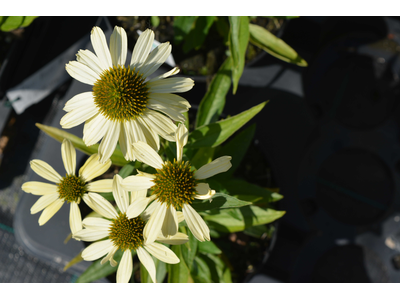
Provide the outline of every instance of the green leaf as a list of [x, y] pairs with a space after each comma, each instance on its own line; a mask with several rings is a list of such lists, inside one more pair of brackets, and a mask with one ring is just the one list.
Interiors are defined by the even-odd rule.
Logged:
[[192, 28], [195, 22], [198, 17], [196, 16], [178, 16], [174, 17], [173, 27], [174, 31], [174, 40], [176, 44], [178, 44], [184, 40]]
[[223, 252], [211, 241], [206, 241], [204, 242], [199, 243], [199, 252], [213, 254], [219, 254]]
[[220, 178], [227, 178], [232, 177], [233, 174], [240, 165], [254, 137], [256, 126], [256, 124], [253, 124], [247, 128], [239, 133], [219, 149], [214, 157], [219, 157], [227, 155], [231, 156], [233, 158], [231, 162], [233, 166], [226, 172], [219, 174], [213, 178], [217, 180]]
[[229, 45], [230, 51], [232, 58], [232, 74], [233, 90], [233, 94], [235, 94], [238, 86], [238, 83], [243, 71], [245, 63], [245, 56], [247, 47], [249, 40], [249, 18], [246, 16], [229, 16], [230, 26], [230, 41]]
[[181, 261], [177, 264], [168, 264], [169, 273], [168, 276], [168, 282], [171, 283], [186, 283], [191, 281], [190, 272], [190, 271], [186, 264], [182, 255], [182, 253], [181, 249], [182, 245], [172, 245], [171, 249]]
[[188, 34], [185, 39], [182, 49], [183, 49], [184, 53], [188, 53], [189, 51], [193, 49], [198, 50], [202, 45], [207, 35], [209, 30], [215, 19], [215, 16], [199, 16], [196, 20], [194, 26]]
[[268, 101], [266, 101], [247, 110], [239, 114], [217, 122], [210, 124], [202, 126], [193, 131], [189, 134], [187, 147], [190, 148], [211, 147], [215, 147], [219, 145], [229, 138], [233, 134], [256, 115], [258, 114]]
[[221, 210], [214, 214], [208, 214], [202, 213], [203, 218], [209, 226], [219, 231], [226, 232], [235, 232], [242, 231], [247, 228], [254, 226], [266, 224], [270, 223], [282, 217], [285, 213], [285, 211], [278, 211], [268, 208], [267, 209], [258, 207], [253, 205], [232, 209], [238, 211], [242, 217], [240, 219], [232, 217], [229, 210]]
[[229, 22], [227, 17], [223, 16], [221, 17], [217, 17], [215, 22], [217, 31], [218, 31], [219, 35], [223, 38], [224, 44], [228, 45], [230, 28]]
[[[35, 125], [44, 132], [48, 135], [61, 143], [65, 138], [70, 140], [75, 148], [80, 151], [88, 155], [91, 155], [98, 152], [99, 143], [88, 147], [86, 146], [82, 139], [76, 136], [61, 129], [37, 123]], [[124, 157], [121, 150], [117, 147], [114, 152], [110, 158], [113, 164], [119, 166], [123, 166], [129, 163]]]
[[151, 23], [153, 27], [158, 27], [160, 23], [160, 20], [158, 16], [151, 16]]
[[4, 18], [2, 23], [0, 27], [1, 30], [6, 32], [11, 31], [20, 27], [21, 27], [22, 24], [24, 20], [24, 16], [9, 16]]
[[197, 211], [206, 211], [214, 209], [224, 209], [235, 208], [250, 205], [253, 203], [245, 201], [240, 200], [235, 197], [225, 194], [221, 193], [217, 193], [211, 198], [212, 200], [210, 204], [210, 200], [197, 200], [190, 205]]
[[206, 263], [208, 268], [210, 271], [211, 278], [212, 282], [219, 283], [227, 283], [231, 282], [230, 271], [228, 266], [218, 257], [214, 255], [210, 254], [206, 254], [204, 255], [200, 255], [200, 258]]
[[26, 27], [30, 25], [33, 21], [35, 19], [39, 17], [37, 16], [25, 16], [24, 20], [23, 21], [23, 22], [20, 27]]
[[205, 95], [201, 101], [197, 112], [195, 128], [212, 123], [218, 121], [221, 114], [225, 105], [226, 97], [227, 94], [231, 85], [231, 70], [232, 64], [231, 59], [229, 56], [224, 62], [212, 80]]
[[290, 19], [299, 18], [299, 16], [263, 16], [267, 18], [283, 19]]
[[[156, 279], [157, 283], [161, 283], [163, 282], [167, 272], [167, 268], [165, 263], [152, 256], [156, 269]], [[153, 283], [152, 279], [147, 270], [141, 262], [140, 265], [140, 273], [141, 283]]]
[[190, 161], [191, 165], [198, 169], [208, 163], [212, 161], [213, 153], [214, 155], [215, 148], [205, 147], [203, 148], [199, 148], [196, 152], [195, 154]]
[[210, 269], [207, 264], [202, 258], [200, 255], [195, 257], [194, 264], [194, 268], [192, 269], [191, 274], [195, 282], [202, 283], [210, 283], [212, 282], [211, 277], [211, 273]]
[[186, 264], [189, 269], [192, 269], [193, 262], [195, 257], [197, 253], [198, 247], [201, 243], [196, 239], [190, 230], [186, 230], [187, 227], [180, 226], [180, 231], [188, 235], [190, 241], [182, 245], [181, 249], [182, 253], [182, 255]]
[[292, 63], [301, 66], [305, 67], [308, 65], [306, 61], [298, 55], [296, 51], [288, 45], [282, 40], [274, 35], [263, 27], [253, 24], [249, 24], [250, 38], [250, 42], [254, 45], [262, 49], [272, 55], [284, 61]]
[[[117, 271], [118, 266], [114, 267], [111, 266], [109, 262], [105, 262], [107, 263], [100, 265], [101, 259], [99, 259], [91, 264], [78, 278], [76, 282], [81, 283], [85, 283], [92, 282], [105, 277]], [[121, 260], [123, 252], [119, 250], [114, 254], [114, 259], [119, 262]]]
[[132, 175], [134, 170], [135, 170], [135, 162], [131, 162], [122, 167], [118, 174], [123, 178], [125, 178], [130, 175]]

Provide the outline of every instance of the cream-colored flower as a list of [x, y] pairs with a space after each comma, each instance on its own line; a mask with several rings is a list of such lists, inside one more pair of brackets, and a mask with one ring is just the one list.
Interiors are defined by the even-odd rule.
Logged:
[[74, 78], [79, 81], [93, 86], [92, 91], [78, 94], [66, 103], [64, 110], [69, 112], [59, 121], [63, 128], [72, 128], [84, 122], [83, 139], [86, 145], [90, 146], [102, 139], [98, 150], [101, 162], [105, 162], [112, 155], [118, 141], [125, 159], [132, 161], [136, 159], [131, 146], [133, 142], [141, 141], [150, 145], [153, 149], [158, 150], [160, 145], [159, 136], [170, 141], [175, 141], [176, 126], [171, 119], [178, 121], [185, 121], [182, 113], [187, 111], [190, 105], [186, 99], [172, 93], [179, 93], [188, 91], [193, 87], [194, 83], [192, 79], [179, 77], [169, 77], [178, 73], [180, 69], [176, 68], [157, 77], [147, 80], [166, 60], [172, 51], [169, 42], [163, 43], [151, 51], [154, 38], [154, 32], [148, 29], [140, 35], [134, 48], [129, 66], [125, 67], [127, 52], [127, 36], [124, 29], [116, 26], [110, 38], [109, 48], [104, 34], [100, 28], [94, 27], [91, 34], [91, 39], [95, 54], [88, 50], [80, 50], [77, 55], [77, 61], [71, 61], [66, 66], [67, 72]]
[[[152, 195], [149, 200], [155, 200], [150, 207], [153, 211], [149, 220], [144, 229], [144, 238], [149, 242], [154, 241], [157, 237], [160, 230], [165, 237], [174, 236], [178, 231], [178, 223], [177, 210], [182, 210], [186, 222], [194, 236], [200, 241], [210, 240], [209, 228], [199, 214], [194, 210], [190, 204], [196, 199], [210, 199], [215, 193], [207, 183], [198, 182], [199, 180], [206, 179], [219, 173], [226, 172], [231, 166], [231, 156], [224, 156], [216, 159], [195, 171], [191, 171], [190, 163], [182, 161], [183, 149], [187, 142], [188, 134], [186, 127], [181, 123], [177, 130], [176, 136], [177, 154], [177, 160], [163, 162], [159, 154], [146, 144], [142, 142], [138, 142], [134, 144], [133, 151], [138, 160], [154, 167], [157, 171], [155, 175], [141, 172], [137, 175], [129, 176], [123, 180], [122, 187], [128, 191], [139, 192], [152, 188]], [[128, 212], [128, 218], [132, 216]]]
[[66, 173], [65, 177], [60, 176], [49, 164], [41, 160], [35, 159], [30, 162], [32, 170], [40, 176], [56, 184], [52, 184], [34, 181], [27, 182], [22, 185], [22, 190], [28, 193], [41, 196], [37, 202], [31, 208], [31, 214], [35, 214], [43, 210], [39, 220], [40, 227], [45, 224], [62, 206], [66, 202], [70, 204], [70, 215], [69, 220], [70, 228], [72, 233], [82, 229], [82, 221], [79, 204], [86, 192], [111, 192], [112, 188], [112, 179], [106, 179], [100, 180], [93, 182], [88, 182], [105, 173], [111, 165], [111, 161], [107, 160], [104, 165], [100, 163], [98, 154], [92, 154], [79, 171], [79, 176], [75, 176], [76, 164], [76, 153], [75, 149], [70, 141], [65, 139], [62, 144], [61, 149], [62, 158]]
[[[164, 262], [172, 264], [179, 263], [179, 258], [167, 247], [159, 243], [153, 242], [146, 242], [143, 238], [143, 229], [150, 216], [148, 211], [143, 211], [150, 199], [146, 197], [146, 191], [135, 192], [131, 193], [131, 198], [127, 191], [123, 190], [121, 186], [122, 178], [117, 173], [113, 180], [113, 195], [119, 210], [119, 212], [106, 200], [100, 195], [93, 193], [84, 196], [86, 201], [93, 210], [106, 218], [87, 217], [82, 221], [85, 228], [73, 235], [74, 238], [90, 242], [97, 241], [86, 248], [82, 253], [83, 260], [92, 261], [104, 257], [100, 263], [103, 264], [109, 261], [111, 265], [115, 267], [118, 263], [112, 258], [119, 248], [123, 253], [117, 272], [117, 283], [123, 283], [129, 282], [132, 274], [133, 266], [132, 251], [136, 251], [140, 261], [148, 271], [153, 282], [156, 282], [156, 269], [151, 254], [158, 259]], [[186, 243], [188, 239], [187, 235], [181, 233], [169, 238], [164, 238], [160, 233], [158, 241], [164, 243], [175, 245]], [[134, 217], [128, 220], [127, 213], [131, 213]], [[184, 220], [181, 215], [180, 220]], [[143, 207], [142, 203], [146, 203]]]

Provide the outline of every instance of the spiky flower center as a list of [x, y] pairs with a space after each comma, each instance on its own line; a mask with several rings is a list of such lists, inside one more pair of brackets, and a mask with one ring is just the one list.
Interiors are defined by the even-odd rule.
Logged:
[[65, 201], [70, 202], [80, 202], [80, 200], [86, 191], [86, 187], [85, 182], [81, 177], [78, 177], [74, 175], [70, 175], [66, 174], [66, 176], [62, 178], [62, 180], [57, 184], [58, 188], [59, 197]]
[[171, 204], [176, 209], [182, 209], [184, 204], [191, 204], [196, 193], [195, 185], [196, 187], [196, 180], [194, 177], [194, 173], [191, 169], [189, 162], [176, 162], [175, 159], [173, 163], [168, 161], [163, 165], [162, 169], [158, 169], [153, 180], [155, 184], [152, 191], [152, 194], [156, 194], [158, 199], [162, 203], [166, 203], [168, 208]]
[[148, 100], [149, 89], [144, 81], [145, 79], [142, 75], [129, 68], [125, 68], [124, 66], [119, 66], [117, 67], [113, 67], [103, 72], [93, 86], [94, 101], [100, 112], [107, 118], [114, 121], [123, 121], [132, 120], [144, 113]]
[[143, 245], [143, 230], [145, 223], [140, 216], [132, 219], [128, 219], [125, 213], [119, 213], [118, 218], [113, 220], [110, 230], [109, 237], [113, 242], [115, 246], [124, 251], [128, 249], [130, 250], [134, 250]]

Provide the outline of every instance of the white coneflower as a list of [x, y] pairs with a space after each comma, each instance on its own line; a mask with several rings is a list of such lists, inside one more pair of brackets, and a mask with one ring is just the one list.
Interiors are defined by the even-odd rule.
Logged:
[[32, 170], [40, 176], [56, 184], [52, 184], [34, 181], [27, 182], [22, 185], [22, 190], [28, 193], [41, 196], [37, 202], [31, 208], [31, 214], [35, 214], [43, 210], [39, 220], [39, 226], [44, 225], [62, 206], [66, 202], [70, 204], [70, 215], [69, 219], [70, 227], [72, 233], [82, 229], [82, 220], [79, 207], [79, 204], [86, 192], [111, 192], [112, 188], [112, 179], [104, 179], [89, 183], [91, 180], [105, 173], [111, 165], [111, 161], [107, 160], [105, 164], [100, 164], [98, 154], [92, 154], [79, 171], [79, 176], [75, 176], [76, 162], [76, 153], [75, 149], [70, 141], [65, 139], [62, 144], [61, 149], [62, 158], [66, 173], [65, 177], [60, 176], [49, 164], [41, 160], [35, 159], [30, 162]]
[[137, 175], [129, 176], [123, 180], [123, 188], [129, 191], [139, 191], [151, 189], [153, 193], [149, 200], [155, 200], [152, 204], [153, 212], [149, 221], [144, 228], [144, 237], [149, 242], [155, 241], [160, 229], [165, 237], [172, 236], [178, 232], [177, 209], [182, 211], [186, 222], [194, 236], [200, 241], [210, 240], [209, 228], [199, 214], [192, 208], [191, 203], [196, 199], [210, 199], [216, 192], [210, 189], [209, 185], [198, 181], [226, 171], [231, 167], [231, 156], [224, 156], [216, 159], [200, 168], [196, 171], [192, 171], [189, 162], [182, 161], [183, 148], [187, 142], [188, 133], [186, 127], [180, 123], [176, 134], [177, 154], [177, 159], [172, 162], [169, 161], [163, 162], [159, 154], [146, 144], [142, 142], [135, 143], [133, 150], [138, 160], [154, 167], [157, 171], [155, 175], [141, 172]]
[[102, 139], [98, 150], [101, 162], [105, 162], [112, 155], [118, 141], [125, 159], [132, 161], [136, 159], [131, 148], [132, 143], [139, 141], [147, 143], [155, 150], [159, 149], [159, 136], [170, 141], [175, 141], [176, 126], [171, 119], [178, 121], [185, 121], [182, 113], [187, 111], [190, 106], [187, 100], [173, 93], [185, 92], [191, 89], [195, 83], [190, 78], [175, 77], [167, 78], [178, 73], [180, 69], [176, 68], [160, 76], [147, 80], [147, 77], [154, 73], [165, 61], [172, 51], [169, 42], [163, 43], [150, 52], [154, 38], [154, 32], [148, 29], [140, 35], [134, 48], [130, 64], [125, 68], [127, 52], [127, 36], [124, 29], [116, 26], [111, 36], [109, 49], [103, 32], [99, 27], [94, 27], [91, 34], [91, 39], [95, 54], [88, 50], [80, 50], [77, 55], [77, 61], [71, 61], [66, 66], [67, 72], [74, 78], [79, 81], [93, 86], [92, 91], [78, 94], [66, 103], [64, 110], [69, 112], [59, 121], [63, 128], [72, 128], [84, 122], [83, 139], [86, 145], [90, 146]]
[[[84, 196], [92, 209], [107, 219], [91, 217], [83, 219], [83, 225], [85, 228], [73, 235], [74, 238], [90, 242], [97, 241], [86, 248], [81, 255], [84, 260], [91, 261], [104, 257], [101, 262], [103, 264], [109, 261], [111, 265], [115, 267], [118, 263], [112, 258], [119, 248], [123, 253], [117, 272], [117, 283], [128, 283], [132, 275], [133, 267], [132, 251], [136, 251], [138, 258], [147, 270], [153, 282], [156, 282], [156, 270], [154, 262], [150, 254], [162, 261], [167, 263], [174, 264], [179, 263], [179, 259], [171, 249], [159, 243], [145, 241], [143, 237], [143, 230], [149, 217], [149, 211], [143, 212], [143, 208], [137, 208], [138, 199], [146, 203], [150, 200], [146, 196], [146, 192], [131, 193], [131, 201], [128, 192], [123, 190], [121, 186], [122, 179], [119, 175], [115, 175], [113, 181], [113, 193], [119, 212], [106, 200], [98, 194], [90, 193]], [[169, 238], [164, 238], [160, 233], [158, 241], [174, 245], [186, 243], [188, 239], [187, 235], [181, 233]], [[136, 217], [128, 219], [127, 214], [129, 211], [134, 213]]]

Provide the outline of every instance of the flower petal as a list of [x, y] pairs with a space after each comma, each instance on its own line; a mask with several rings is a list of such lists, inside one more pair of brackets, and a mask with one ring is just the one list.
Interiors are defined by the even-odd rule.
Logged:
[[84, 107], [82, 104], [82, 106], [73, 110], [72, 110], [63, 116], [60, 121], [60, 126], [61, 124], [62, 128], [67, 129], [77, 126], [81, 124], [92, 117], [98, 113], [98, 109], [94, 103], [95, 102], [90, 102], [88, 101]]
[[151, 215], [150, 219], [149, 220], [146, 224], [144, 228], [143, 233], [144, 240], [146, 244], [154, 242], [159, 234], [165, 218], [167, 207], [165, 204], [161, 204], [158, 201], [154, 211]]
[[187, 142], [188, 138], [188, 131], [185, 125], [181, 123], [180, 123], [176, 132], [176, 137], [177, 157], [177, 161], [180, 162], [182, 161], [183, 151], [183, 149]]
[[229, 156], [224, 156], [219, 158], [218, 158], [207, 164], [203, 166], [195, 172], [194, 177], [199, 180], [208, 178], [220, 173], [225, 172], [230, 169], [232, 165], [230, 161], [232, 158]]
[[124, 190], [121, 185], [123, 180], [121, 176], [117, 174], [115, 174], [113, 180], [113, 186], [112, 191], [115, 201], [116, 202], [118, 207], [122, 213], [126, 213], [127, 209], [128, 208], [130, 199], [129, 200], [129, 195], [128, 191]]
[[40, 211], [44, 209], [48, 206], [52, 204], [54, 202], [59, 198], [59, 194], [58, 193], [54, 193], [52, 194], [48, 194], [43, 196], [39, 198], [31, 208], [30, 210], [31, 214], [35, 214]]
[[165, 114], [172, 119], [176, 121], [185, 122], [186, 119], [183, 114], [171, 106], [167, 106], [159, 103], [154, 103], [153, 101], [148, 103], [147, 107], [153, 110], [155, 110], [161, 112]]
[[96, 143], [102, 138], [103, 138], [107, 131], [110, 124], [109, 123], [105, 117], [100, 113], [98, 113], [86, 121], [84, 126], [83, 135], [83, 140], [86, 145], [86, 146], [90, 146]]
[[117, 261], [115, 261], [113, 257], [116, 252], [118, 249], [117, 245], [116, 247], [115, 245], [106, 256], [101, 260], [100, 264], [104, 264], [105, 262], [110, 261], [110, 265], [113, 267], [116, 267], [118, 265]]
[[151, 50], [153, 44], [154, 38], [154, 33], [151, 29], [146, 29], [139, 37], [134, 47], [132, 54], [130, 66], [131, 69], [136, 69], [136, 70], [140, 69], [146, 60]]
[[63, 200], [59, 199], [58, 199], [44, 209], [38, 221], [40, 226], [44, 225], [50, 218], [54, 216], [55, 212], [56, 214], [62, 206], [64, 202]]
[[117, 283], [128, 283], [132, 275], [133, 267], [133, 261], [132, 257], [131, 250], [125, 250], [122, 257], [117, 271], [116, 278]]
[[127, 35], [125, 31], [122, 27], [115, 26], [112, 34], [110, 38], [110, 50], [112, 61], [114, 67], [120, 66], [124, 66], [125, 64], [127, 53]]
[[137, 254], [140, 261], [146, 269], [148, 272], [154, 284], [155, 282], [156, 284], [156, 270], [154, 262], [151, 256], [150, 255], [144, 248], [140, 247], [137, 250]]
[[159, 135], [154, 132], [141, 117], [137, 117], [136, 122], [137, 128], [141, 130], [145, 138], [145, 142], [151, 147], [155, 150], [158, 151], [160, 148], [160, 144]]
[[30, 162], [30, 165], [33, 171], [40, 176], [50, 181], [55, 183], [59, 183], [60, 182], [62, 178], [54, 168], [52, 167], [47, 163], [43, 161], [38, 159], [35, 159]]
[[119, 134], [119, 139], [118, 139], [120, 147], [125, 159], [129, 161], [133, 161], [136, 160], [135, 156], [133, 155], [132, 148], [133, 138], [132, 127], [130, 123], [131, 121], [124, 121], [121, 125], [120, 136]]
[[149, 201], [149, 198], [143, 197], [138, 197], [134, 199], [127, 209], [127, 215], [128, 219], [131, 219], [136, 217], [140, 215], [145, 209]]
[[91, 42], [96, 54], [99, 59], [101, 66], [103, 70], [106, 70], [112, 67], [112, 62], [110, 52], [107, 45], [106, 38], [102, 30], [98, 27], [93, 27], [92, 31], [91, 32]]
[[157, 243], [152, 243], [150, 244], [145, 244], [144, 247], [149, 253], [158, 259], [164, 262], [171, 264], [176, 264], [180, 262], [179, 258], [178, 258], [174, 252], [167, 247], [161, 244]]
[[181, 70], [177, 67], [174, 67], [174, 68], [167, 72], [162, 74], [163, 75], [160, 75], [149, 80], [148, 82], [158, 81], [159, 80], [164, 79], [171, 76], [178, 74], [180, 71]]
[[77, 56], [77, 61], [85, 65], [95, 72], [99, 78], [103, 71], [99, 58], [92, 52], [89, 50], [79, 50], [76, 56]]
[[146, 84], [149, 88], [149, 92], [152, 93], [179, 93], [186, 92], [192, 89], [194, 85], [194, 81], [192, 79], [183, 77], [171, 77], [173, 78], [168, 78], [156, 81], [153, 81]]
[[64, 140], [61, 147], [62, 160], [66, 171], [68, 175], [75, 175], [76, 163], [76, 151], [72, 144], [68, 139], [64, 139]]
[[95, 229], [97, 230], [87, 229], [83, 229], [73, 234], [73, 238], [79, 240], [90, 242], [92, 241], [96, 241], [104, 238], [108, 236], [109, 234], [109, 230], [101, 230]]
[[189, 228], [193, 234], [196, 238], [197, 239], [202, 242], [206, 240], [209, 241], [210, 239], [210, 231], [207, 225], [203, 219], [201, 217], [190, 205], [186, 204], [184, 204], [182, 209], [183, 215], [184, 213], [185, 220]]
[[165, 107], [170, 107], [179, 112], [186, 112], [191, 106], [189, 102], [184, 98], [180, 96], [175, 94], [165, 93], [151, 93], [150, 95], [149, 93], [149, 98], [148, 105], [157, 104], [161, 105]]
[[101, 218], [97, 217], [86, 217], [82, 222], [83, 226], [88, 229], [94, 230], [96, 229], [105, 230], [109, 229], [112, 224], [112, 222], [106, 219]]
[[162, 234], [166, 237], [175, 235], [178, 231], [178, 222], [176, 210], [171, 204], [166, 210], [165, 217], [163, 224], [161, 228], [162, 232]]
[[94, 182], [88, 183], [86, 186], [87, 191], [93, 192], [102, 193], [112, 192], [112, 179], [101, 179], [103, 180], [98, 180]]
[[114, 246], [111, 240], [107, 239], [107, 240], [100, 241], [93, 243], [84, 249], [81, 255], [83, 259], [87, 261], [91, 261], [96, 260], [110, 252]]
[[[99, 159], [99, 155], [96, 153], [89, 157], [85, 163], [80, 169], [79, 171], [79, 175], [87, 182], [103, 174], [108, 170], [112, 163], [111, 160], [108, 160], [104, 163], [100, 163]], [[96, 187], [98, 184], [95, 183], [95, 182], [88, 184]], [[109, 188], [109, 183], [107, 182], [103, 182], [106, 183], [105, 188]]]
[[35, 181], [31, 181], [23, 184], [21, 188], [24, 192], [33, 194], [34, 195], [41, 195], [39, 196], [57, 193], [58, 195], [58, 188], [57, 186], [53, 184], [45, 183]]
[[200, 183], [196, 186], [196, 190], [197, 194], [195, 196], [196, 199], [204, 200], [205, 199], [210, 199], [215, 194], [215, 190], [212, 190], [210, 189], [208, 184], [206, 183]]
[[122, 188], [128, 191], [137, 191], [146, 190], [150, 188], [154, 185], [152, 178], [150, 178], [143, 176], [132, 175], [127, 177], [122, 181]]
[[165, 139], [169, 141], [175, 142], [175, 135], [177, 128], [177, 127], [170, 118], [167, 117], [158, 112], [148, 109], [146, 109], [144, 114], [142, 116], [143, 119], [146, 123], [154, 132], [158, 134]]
[[[119, 216], [118, 215], [115, 209], [111, 204], [111, 203], [98, 194], [91, 192], [87, 194], [91, 202], [90, 203], [91, 205], [88, 204], [88, 206], [101, 215], [107, 218], [111, 219], [115, 219]], [[85, 198], [84, 196], [84, 200], [86, 204]]]
[[121, 125], [118, 121], [110, 121], [110, 124], [108, 129], [104, 137], [99, 146], [98, 151], [98, 152], [100, 156], [99, 162], [104, 163], [110, 158], [114, 151], [116, 147], [118, 141]]
[[71, 202], [70, 205], [70, 211], [69, 220], [71, 232], [73, 234], [80, 230], [82, 230], [82, 219], [79, 207], [77, 202]]
[[94, 100], [92, 92], [86, 92], [78, 94], [67, 101], [63, 109], [64, 111], [69, 112], [75, 109], [87, 106], [91, 106], [92, 103], [94, 103]]
[[98, 75], [91, 69], [82, 63], [81, 63], [77, 61], [70, 61], [65, 67], [69, 75], [75, 79], [83, 83], [91, 85], [94, 85], [98, 78]]
[[139, 142], [133, 144], [133, 152], [136, 157], [139, 161], [147, 164], [155, 168], [156, 169], [160, 169], [162, 168], [163, 162], [159, 154], [152, 148], [147, 144], [143, 142], [139, 141]]
[[156, 241], [172, 245], [178, 245], [183, 244], [189, 241], [189, 239], [187, 235], [180, 232], [177, 232], [174, 236], [164, 237], [163, 235], [159, 235], [156, 240]]
[[145, 78], [149, 76], [153, 73], [165, 62], [169, 55], [170, 55], [172, 47], [168, 41], [157, 46], [150, 54], [147, 58], [142, 67], [140, 67], [139, 71]]

